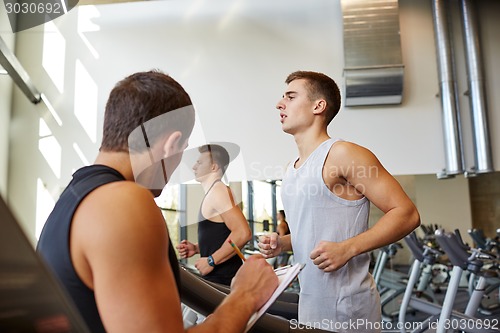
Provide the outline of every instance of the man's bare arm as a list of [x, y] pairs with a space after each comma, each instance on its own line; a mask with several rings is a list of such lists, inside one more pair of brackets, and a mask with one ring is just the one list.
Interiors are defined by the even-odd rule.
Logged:
[[[247, 221], [240, 208], [236, 204], [229, 188], [221, 183], [216, 185], [212, 191], [215, 196], [212, 198], [217, 198], [217, 200], [212, 200], [215, 211], [219, 214], [223, 221], [231, 232], [228, 238], [232, 240], [241, 249], [251, 238], [251, 231]], [[212, 254], [214, 259], [217, 264], [224, 262], [236, 254], [235, 252], [230, 244], [226, 240], [219, 249]]]
[[[94, 291], [99, 311], [107, 332], [184, 332], [180, 301], [168, 256], [168, 233], [164, 220], [149, 191], [132, 183], [121, 182], [102, 186], [83, 202], [79, 210], [71, 240], [76, 242], [76, 255], [82, 255], [80, 270], [85, 277], [84, 282]], [[277, 285], [277, 278], [270, 267], [262, 257], [250, 259], [242, 268], [239, 279], [235, 282], [234, 291], [223, 303], [219, 309], [203, 323], [189, 331], [198, 332], [239, 332], [245, 325], [251, 314], [265, 302]], [[260, 278], [255, 279], [256, 272]]]
[[335, 270], [341, 267], [354, 256], [379, 248], [399, 240], [419, 226], [420, 218], [415, 206], [392, 175], [383, 167], [374, 154], [365, 148], [348, 142], [340, 142], [332, 146], [324, 168], [333, 166], [336, 172], [347, 181], [348, 185], [353, 187], [358, 192], [365, 196], [385, 214], [372, 228], [365, 232], [339, 243], [327, 242], [320, 242], [311, 253], [311, 258], [318, 267], [327, 271]]

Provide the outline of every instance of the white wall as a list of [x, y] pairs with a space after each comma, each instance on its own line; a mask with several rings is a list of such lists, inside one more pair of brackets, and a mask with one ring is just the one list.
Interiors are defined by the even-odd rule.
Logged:
[[[11, 130], [11, 162], [9, 172], [9, 198], [23, 221], [33, 230], [37, 214], [42, 217], [45, 211], [37, 203], [42, 196], [50, 204], [48, 196], [56, 199], [75, 168], [93, 161], [99, 145], [103, 110], [107, 96], [115, 82], [135, 71], [159, 68], [169, 73], [184, 85], [192, 97], [199, 114], [204, 135], [208, 141], [230, 141], [240, 145], [249, 179], [281, 178], [283, 166], [297, 154], [293, 139], [281, 132], [278, 114], [274, 107], [285, 87], [284, 80], [287, 74], [298, 69], [322, 71], [331, 76], [342, 86], [343, 55], [342, 20], [339, 1], [325, 0], [248, 0], [244, 1], [222, 0], [207, 2], [188, 0], [170, 0], [79, 7], [50, 23], [17, 34], [17, 54], [38, 88], [42, 90], [62, 122], [62, 126], [44, 104], [32, 106], [20, 92], [15, 92]], [[352, 108], [344, 108], [331, 126], [331, 134], [362, 144], [374, 151], [389, 171], [396, 175], [415, 174], [434, 174], [444, 167], [443, 147], [434, 42], [430, 1], [400, 0], [401, 36], [405, 74], [403, 104], [399, 106]], [[483, 38], [487, 38], [483, 51], [488, 81], [488, 96], [495, 165], [499, 171], [500, 123], [500, 96], [493, 95], [500, 73], [495, 61], [500, 53], [498, 43], [500, 31], [498, 17], [500, 1], [479, 1]], [[53, 144], [42, 154], [39, 128], [41, 118], [48, 129], [43, 142]]]
[[[7, 201], [8, 172], [9, 130], [13, 81], [8, 75], [0, 75], [0, 195]], [[15, 36], [12, 32], [4, 6], [0, 6], [0, 37], [11, 50], [14, 50]]]

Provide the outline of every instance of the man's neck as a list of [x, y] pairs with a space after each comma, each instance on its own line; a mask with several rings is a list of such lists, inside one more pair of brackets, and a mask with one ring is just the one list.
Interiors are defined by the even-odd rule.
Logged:
[[125, 152], [106, 152], [100, 151], [94, 163], [95, 164], [105, 165], [114, 169], [124, 176], [126, 180], [134, 181], [134, 176], [131, 165], [129, 154]]
[[207, 193], [210, 188], [214, 183], [214, 182], [219, 181], [221, 180], [221, 176], [217, 173], [212, 173], [208, 175], [201, 181], [201, 184], [203, 188], [205, 193]]
[[317, 133], [307, 133], [295, 134], [294, 137], [298, 149], [299, 155], [299, 160], [303, 161], [322, 143], [331, 138], [326, 131], [322, 131]]

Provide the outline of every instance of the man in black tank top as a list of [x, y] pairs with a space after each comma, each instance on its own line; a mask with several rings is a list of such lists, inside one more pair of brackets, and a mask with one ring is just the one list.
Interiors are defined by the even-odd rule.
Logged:
[[[163, 217], [152, 196], [162, 190], [179, 163], [194, 124], [195, 115], [189, 96], [179, 84], [169, 76], [157, 71], [134, 73], [118, 83], [111, 92], [106, 106], [102, 144], [95, 163], [75, 172], [73, 179], [62, 194], [42, 231], [37, 250], [57, 277], [80, 312], [91, 332], [184, 332], [179, 292], [178, 264]], [[238, 332], [243, 330], [250, 316], [263, 305], [277, 285], [277, 278], [272, 269], [262, 257], [254, 256], [246, 261], [234, 279], [232, 292], [210, 318], [195, 328], [201, 332], [213, 332], [217, 331]]]
[[251, 238], [251, 232], [247, 221], [239, 208], [235, 203], [230, 189], [221, 180], [229, 163], [229, 155], [226, 149], [220, 145], [214, 144], [210, 144], [199, 147], [200, 154], [193, 168], [196, 180], [200, 182], [205, 192], [205, 196], [200, 207], [198, 230], [198, 243], [194, 244], [186, 240], [182, 241], [177, 247], [182, 258], [187, 258], [200, 253], [200, 258], [196, 261], [195, 266], [206, 280], [226, 285], [230, 285], [232, 279], [242, 264], [241, 260], [235, 253], [228, 241], [230, 239], [241, 249]]

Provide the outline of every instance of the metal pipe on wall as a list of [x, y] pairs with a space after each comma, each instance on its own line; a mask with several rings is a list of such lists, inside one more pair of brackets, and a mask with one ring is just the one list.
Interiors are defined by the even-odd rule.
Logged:
[[447, 16], [446, 0], [432, 0], [432, 6], [435, 37], [438, 66], [441, 103], [442, 109], [446, 167], [442, 174], [438, 174], [438, 178], [446, 178], [458, 174], [464, 173], [464, 167], [461, 138], [460, 119], [458, 109], [458, 102], [456, 92], [456, 87], [453, 54]]
[[17, 59], [7, 46], [0, 36], [0, 64], [11, 77], [25, 95], [29, 98], [32, 103], [37, 104], [42, 100], [40, 92], [36, 88], [33, 84], [29, 76]]
[[462, 23], [468, 79], [468, 84], [473, 132], [474, 155], [475, 165], [472, 172], [477, 173], [482, 173], [493, 172], [492, 152], [488, 127], [487, 106], [485, 91], [486, 84], [481, 56], [481, 51], [479, 39], [479, 30], [476, 9], [472, 1], [468, 0], [461, 0], [460, 7], [462, 18]]

